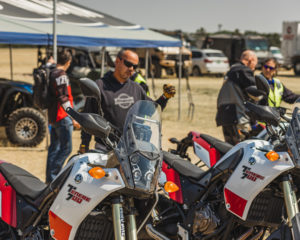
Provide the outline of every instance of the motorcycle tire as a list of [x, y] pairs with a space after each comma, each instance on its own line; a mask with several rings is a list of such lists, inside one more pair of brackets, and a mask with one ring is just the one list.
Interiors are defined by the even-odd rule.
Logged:
[[113, 240], [114, 238], [114, 232], [113, 225], [112, 221], [109, 220], [107, 216], [100, 214], [96, 215], [88, 215], [80, 225], [77, 231], [75, 238], [75, 240], [91, 240], [89, 239], [98, 240]]
[[16, 240], [17, 238], [15, 233], [11, 227], [6, 223], [0, 219], [0, 239], [3, 240]]
[[37, 110], [33, 108], [28, 107], [24, 107], [16, 110], [10, 114], [6, 128], [6, 133], [7, 137], [11, 143], [21, 146], [32, 147], [37, 145], [42, 142], [46, 134], [46, 128], [47, 126], [45, 118], [43, 114]]

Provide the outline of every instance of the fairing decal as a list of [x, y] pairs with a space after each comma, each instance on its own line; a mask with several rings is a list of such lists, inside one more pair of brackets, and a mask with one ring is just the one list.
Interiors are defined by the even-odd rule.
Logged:
[[49, 211], [49, 222], [51, 227], [50, 231], [52, 238], [56, 239], [57, 240], [63, 240], [68, 239], [72, 228], [72, 226], [67, 223], [56, 215], [51, 211]]
[[163, 160], [162, 169], [163, 171], [166, 175], [168, 181], [171, 181], [175, 183], [179, 188], [179, 190], [175, 192], [171, 193], [169, 193], [169, 197], [175, 201], [181, 204], [183, 204], [183, 199], [181, 187], [180, 181], [180, 177], [178, 173], [173, 169], [172, 168], [168, 168], [168, 166]]
[[0, 205], [1, 210], [0, 211], [2, 220], [8, 224], [14, 227], [16, 227], [17, 223], [16, 203], [16, 193], [14, 189], [10, 186], [2, 174], [0, 172], [0, 189], [1, 197], [0, 201], [1, 207]]
[[224, 190], [225, 202], [227, 208], [234, 213], [242, 218], [244, 210], [247, 203], [247, 200], [246, 200], [239, 196], [229, 190], [225, 188]]

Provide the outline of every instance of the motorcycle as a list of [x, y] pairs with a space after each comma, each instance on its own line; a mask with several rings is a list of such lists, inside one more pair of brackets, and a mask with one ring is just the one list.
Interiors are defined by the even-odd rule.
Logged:
[[[200, 159], [194, 164], [200, 167], [206, 167], [210, 168], [233, 147], [233, 145], [216, 138], [212, 136], [194, 131], [190, 131], [187, 136], [180, 140], [174, 138], [170, 138], [169, 141], [174, 144], [176, 144], [176, 149], [169, 149], [169, 152], [178, 155], [183, 158], [191, 162], [191, 159], [188, 154], [187, 151], [189, 147], [193, 147], [194, 154]], [[247, 94], [252, 97], [252, 100], [258, 100], [264, 96], [268, 96], [269, 92], [269, 85], [266, 79], [261, 75], [255, 76], [256, 86], [252, 86], [247, 88], [246, 89]], [[245, 139], [258, 139], [269, 140], [268, 132], [263, 124], [256, 121], [255, 117], [252, 121], [255, 122], [250, 132], [240, 130], [245, 137]], [[282, 107], [277, 107], [273, 109], [276, 109], [282, 118], [286, 119], [289, 118], [285, 116], [287, 109]], [[282, 129], [278, 126], [278, 130]]]
[[[123, 134], [120, 139], [116, 130], [103, 118], [96, 114], [77, 112], [71, 108], [67, 108], [66, 112], [81, 125], [86, 132], [102, 138], [111, 150], [104, 152], [91, 152], [71, 157], [66, 165], [55, 179], [48, 186], [28, 172], [12, 164], [2, 161], [0, 163], [0, 239], [8, 240], [15, 239], [36, 240], [55, 239], [59, 240], [74, 239], [106, 239], [135, 240], [140, 230], [152, 211], [158, 199], [156, 191], [158, 178], [160, 174], [162, 161], [161, 144], [161, 126], [159, 109], [155, 103], [148, 101], [139, 101], [134, 104], [129, 111], [126, 119]], [[100, 93], [96, 83], [86, 79], [80, 80], [85, 96], [92, 96], [99, 99]]]
[[180, 239], [184, 240], [193, 239], [221, 239], [225, 240], [230, 239], [256, 239], [279, 240], [300, 239], [300, 215], [298, 207], [299, 192], [297, 188], [300, 184], [299, 172], [300, 164], [300, 101], [297, 101], [292, 118], [287, 124], [281, 125], [282, 129], [277, 131], [281, 118], [277, 111], [269, 107], [246, 103], [246, 107], [252, 112], [253, 117], [266, 123], [266, 127], [270, 140], [253, 139], [244, 141], [234, 146], [211, 168], [205, 171], [175, 155], [168, 153], [164, 156], [163, 171], [166, 175], [166, 180], [172, 179], [179, 188], [178, 192], [159, 194], [159, 201], [152, 215], [152, 221], [145, 226], [149, 235], [156, 239]]

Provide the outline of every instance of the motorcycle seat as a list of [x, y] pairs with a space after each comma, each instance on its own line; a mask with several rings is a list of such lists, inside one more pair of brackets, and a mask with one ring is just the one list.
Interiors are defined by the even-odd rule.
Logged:
[[200, 134], [200, 137], [204, 139], [207, 142], [213, 147], [220, 152], [221, 155], [225, 155], [233, 146], [230, 144], [226, 142], [220, 140], [209, 135], [205, 134]]
[[0, 164], [0, 171], [1, 173], [17, 193], [24, 197], [28, 197], [33, 200], [37, 199], [41, 194], [47, 187], [49, 185], [47, 185], [31, 174], [25, 170], [19, 167], [9, 163], [4, 162]]
[[172, 154], [173, 153], [163, 151], [163, 160], [172, 168], [180, 174], [184, 176], [189, 177], [196, 179], [200, 179], [206, 172], [193, 164], [190, 162], [181, 158], [180, 156]]

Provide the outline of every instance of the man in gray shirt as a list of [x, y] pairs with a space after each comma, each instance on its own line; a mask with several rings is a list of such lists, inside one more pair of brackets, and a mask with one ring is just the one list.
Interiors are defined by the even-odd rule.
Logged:
[[[89, 112], [98, 113], [117, 128], [121, 132], [122, 132], [127, 113], [131, 106], [138, 100], [151, 100], [141, 86], [135, 82], [129, 79], [135, 71], [138, 65], [139, 61], [137, 54], [130, 50], [121, 50], [118, 55], [115, 62], [115, 71], [106, 73], [104, 77], [96, 81], [101, 93], [101, 100], [100, 104], [102, 113], [97, 110], [99, 109], [96, 100], [91, 98], [86, 101], [84, 112]], [[175, 87], [171, 85], [164, 85], [164, 93], [155, 101], [164, 109], [167, 103], [168, 99], [175, 95]], [[80, 154], [86, 152], [89, 148], [89, 144], [91, 139], [90, 135], [82, 131], [81, 136], [82, 141], [79, 150]], [[102, 140], [96, 137], [96, 148], [102, 150], [106, 149]]]

